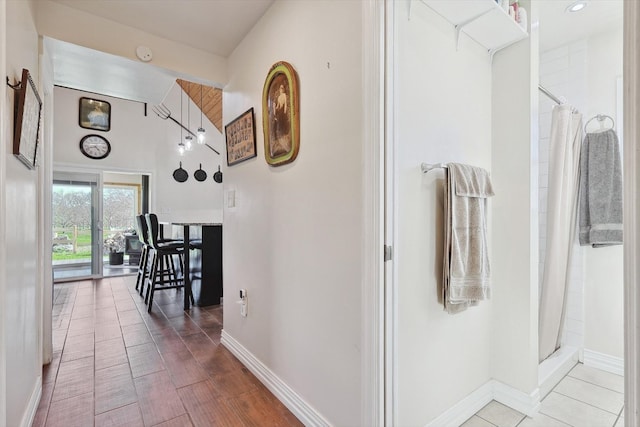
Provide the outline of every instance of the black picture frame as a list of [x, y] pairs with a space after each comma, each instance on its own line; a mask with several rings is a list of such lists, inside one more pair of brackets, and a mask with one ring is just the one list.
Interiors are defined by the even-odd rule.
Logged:
[[251, 108], [242, 114], [225, 126], [227, 161], [227, 165], [231, 166], [255, 157], [257, 156], [256, 145], [256, 137], [254, 113], [254, 109]]
[[80, 127], [88, 129], [106, 132], [110, 131], [111, 113], [111, 106], [109, 102], [101, 100], [85, 97], [81, 97], [79, 101], [79, 115], [78, 122]]
[[20, 88], [16, 91], [16, 96], [14, 124], [13, 154], [30, 169], [36, 168], [38, 159], [37, 155], [38, 151], [40, 122], [42, 111], [42, 101], [35, 85], [28, 70], [23, 68]]

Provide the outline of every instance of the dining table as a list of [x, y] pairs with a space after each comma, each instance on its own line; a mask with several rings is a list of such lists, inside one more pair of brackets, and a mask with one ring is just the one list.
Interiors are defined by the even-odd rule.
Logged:
[[196, 226], [201, 227], [222, 226], [222, 223], [200, 222], [171, 222], [171, 225], [176, 226], [183, 227], [183, 238], [184, 252], [183, 259], [184, 294], [184, 310], [189, 310], [191, 301], [190, 298], [192, 294], [192, 284], [190, 260], [190, 251], [191, 245], [190, 228]]

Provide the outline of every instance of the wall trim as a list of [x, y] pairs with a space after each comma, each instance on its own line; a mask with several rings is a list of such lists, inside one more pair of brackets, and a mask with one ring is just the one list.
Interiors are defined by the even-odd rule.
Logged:
[[368, 0], [362, 3], [362, 19], [363, 53], [362, 61], [363, 83], [363, 135], [362, 142], [363, 162], [362, 185], [363, 189], [362, 260], [361, 307], [361, 349], [361, 426], [384, 426], [385, 367], [384, 328], [384, 262], [381, 249], [384, 243], [384, 178], [383, 174], [384, 144], [384, 3], [377, 0]]
[[532, 415], [538, 411], [540, 406], [540, 393], [537, 387], [531, 394], [527, 394], [503, 383], [492, 379], [483, 385], [426, 425], [426, 427], [445, 427], [458, 426], [462, 424], [491, 401], [495, 400], [528, 416]]
[[639, 136], [637, 124], [640, 119], [640, 110], [637, 105], [637, 101], [640, 97], [640, 84], [639, 80], [640, 66], [640, 3], [633, 1], [624, 1], [624, 46], [623, 51], [624, 121], [623, 159], [624, 198], [627, 202], [624, 206], [623, 222], [624, 258], [624, 363], [625, 379], [624, 402], [626, 416], [624, 424], [628, 427], [636, 427], [640, 425], [640, 418], [638, 400], [640, 392], [638, 375], [640, 371], [640, 348], [639, 329], [640, 313], [638, 309], [640, 302], [640, 294], [637, 290], [640, 285], [640, 264], [636, 262], [640, 250], [638, 246], [640, 242], [640, 213], [636, 199], [640, 177], [638, 169], [640, 165], [640, 152], [637, 151], [636, 142]]
[[530, 394], [528, 394], [496, 380], [491, 380], [494, 394], [493, 399], [503, 404], [528, 416], [531, 416], [539, 410], [541, 401], [540, 390], [539, 388], [534, 389]]
[[624, 376], [624, 358], [621, 358], [598, 352], [587, 349], [584, 349], [584, 365], [592, 367], [618, 375]]
[[332, 425], [323, 416], [280, 378], [265, 365], [254, 355], [234, 338], [223, 329], [221, 336], [221, 343], [230, 351], [301, 421], [306, 426], [314, 426], [323, 427]]
[[34, 387], [25, 412], [22, 418], [20, 425], [22, 427], [30, 427], [33, 423], [40, 401], [42, 394], [42, 377], [38, 376], [34, 385]]

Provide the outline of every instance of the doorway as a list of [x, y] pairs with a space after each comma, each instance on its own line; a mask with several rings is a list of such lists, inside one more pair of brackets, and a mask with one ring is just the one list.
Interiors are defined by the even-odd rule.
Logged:
[[137, 173], [83, 173], [55, 172], [52, 189], [52, 224], [53, 230], [52, 253], [53, 277], [55, 282], [136, 274], [141, 250], [141, 244], [137, 237], [135, 225], [135, 216], [143, 212], [148, 203], [148, 176]]

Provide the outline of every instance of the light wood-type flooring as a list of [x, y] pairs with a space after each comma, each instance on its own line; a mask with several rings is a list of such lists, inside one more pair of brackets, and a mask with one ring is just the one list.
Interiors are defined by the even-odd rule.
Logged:
[[156, 292], [152, 314], [148, 314], [142, 298], [134, 291], [135, 276], [73, 282], [54, 285], [53, 332], [54, 360], [44, 368], [42, 397], [33, 426], [89, 427], [94, 426], [299, 426], [303, 425], [219, 342], [222, 326], [222, 306], [195, 308], [185, 313], [182, 308], [182, 292], [171, 290]]

